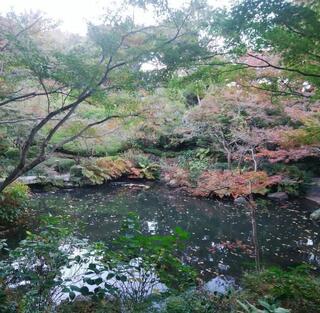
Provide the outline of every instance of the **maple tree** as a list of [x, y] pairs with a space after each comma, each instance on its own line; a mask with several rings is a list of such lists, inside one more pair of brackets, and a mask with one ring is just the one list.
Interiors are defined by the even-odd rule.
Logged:
[[[170, 73], [182, 67], [191, 66], [195, 60], [206, 56], [212, 52], [199, 40], [199, 34], [203, 28], [202, 21], [208, 12], [198, 2], [192, 2], [189, 6], [171, 11], [162, 1], [131, 1], [131, 5], [146, 6], [151, 5], [158, 13], [155, 18], [154, 25], [148, 26], [138, 24], [131, 15], [125, 14], [128, 3], [124, 1], [122, 15], [115, 10], [107, 13], [100, 24], [89, 24], [87, 37], [66, 42], [62, 47], [48, 42], [51, 33], [46, 29], [35, 33], [34, 29], [39, 29], [38, 25], [44, 22], [41, 17], [24, 15], [2, 17], [0, 40], [1, 44], [1, 82], [5, 83], [4, 88], [1, 83], [0, 104], [2, 108], [14, 103], [27, 103], [31, 99], [42, 99], [47, 109], [42, 115], [29, 119], [30, 127], [19, 140], [23, 141], [18, 146], [20, 156], [14, 168], [0, 185], [0, 191], [18, 178], [44, 161], [58, 149], [82, 136], [91, 128], [111, 120], [140, 115], [137, 109], [120, 108], [109, 101], [109, 96], [116, 91], [133, 90], [146, 86], [150, 87], [156, 79], [156, 85], [170, 77]], [[107, 108], [105, 116], [80, 127], [75, 133], [57, 142], [51, 141], [67, 122], [73, 118], [84, 103], [91, 105], [103, 105]], [[161, 69], [153, 69], [147, 73], [142, 70], [142, 64], [156, 61], [164, 65]], [[30, 152], [35, 145], [38, 153], [31, 159]], [[5, 87], [13, 82], [12, 88]], [[9, 124], [20, 122], [11, 120]]]
[[182, 189], [195, 196], [206, 197], [232, 197], [236, 198], [240, 196], [248, 195], [253, 193], [263, 195], [267, 193], [269, 188], [278, 184], [281, 182], [283, 177], [280, 175], [273, 175], [269, 176], [265, 171], [249, 171], [241, 173], [237, 171], [233, 171], [227, 170], [223, 171], [211, 170], [204, 171], [197, 180], [196, 185], [191, 184], [189, 174], [187, 170], [175, 167], [172, 168], [168, 169], [165, 175], [165, 180], [171, 185], [182, 188]]
[[252, 193], [264, 195], [268, 190], [267, 188], [277, 184], [280, 182], [282, 177], [279, 175], [268, 176], [265, 172], [261, 171], [255, 172], [256, 171], [250, 172], [237, 173], [230, 171], [225, 171], [221, 172], [217, 171], [205, 171], [199, 178], [198, 184], [193, 194], [199, 196], [204, 196], [208, 197], [217, 196], [221, 198], [225, 196], [231, 196], [235, 198], [245, 195], [248, 195]]

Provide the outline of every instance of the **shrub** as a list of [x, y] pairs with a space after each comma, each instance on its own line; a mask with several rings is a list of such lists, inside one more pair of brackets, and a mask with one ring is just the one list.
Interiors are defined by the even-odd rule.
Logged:
[[270, 175], [274, 175], [279, 174], [284, 177], [278, 186], [278, 191], [282, 191], [286, 192], [290, 195], [297, 196], [304, 192], [304, 186], [310, 179], [310, 177], [306, 171], [300, 170], [297, 166], [293, 165], [273, 164], [266, 167], [267, 170]]
[[[114, 156], [118, 155], [118, 154], [123, 152], [129, 148], [129, 144], [125, 141], [122, 141], [118, 138], [114, 138], [113, 140], [105, 144], [105, 151], [106, 151], [105, 155]], [[96, 151], [98, 151], [97, 148]]]
[[315, 114], [307, 119], [302, 120], [301, 125], [295, 125], [296, 129], [285, 131], [283, 140], [285, 145], [289, 147], [297, 147], [305, 145], [312, 145], [320, 143], [320, 114]]
[[224, 162], [218, 162], [213, 165], [213, 169], [218, 170], [228, 170], [228, 163]]
[[147, 157], [141, 156], [137, 159], [137, 167], [140, 171], [139, 177], [147, 179], [152, 180], [158, 179], [160, 175], [160, 166], [157, 164], [150, 161]]
[[131, 161], [116, 157], [107, 157], [103, 158], [96, 158], [98, 159], [83, 162], [80, 166], [73, 166], [70, 170], [71, 176], [74, 181], [91, 183], [92, 184], [101, 184], [107, 181], [119, 178], [123, 176], [126, 176], [130, 178], [143, 179], [143, 178], [152, 180], [158, 178], [160, 174], [159, 169], [160, 167], [156, 163], [150, 162], [148, 158], [144, 157], [137, 158], [136, 161], [137, 164], [135, 168]]
[[196, 182], [196, 181], [203, 172], [209, 168], [209, 163], [208, 159], [204, 159], [200, 160], [201, 159], [198, 159], [190, 161], [188, 165], [190, 173], [190, 177], [191, 181]]
[[276, 301], [280, 302], [281, 306], [291, 309], [293, 313], [308, 313], [312, 312], [315, 313], [320, 312], [320, 280], [313, 277], [306, 266], [299, 266], [288, 271], [285, 271], [278, 268], [272, 268], [259, 273], [246, 274], [243, 280], [245, 289], [247, 289], [246, 294], [255, 301], [265, 295], [268, 295]]
[[54, 166], [54, 168], [57, 172], [61, 173], [65, 173], [70, 171], [71, 167], [75, 165], [75, 160], [71, 159], [56, 159]]
[[19, 157], [20, 153], [19, 149], [18, 148], [14, 148], [12, 147], [8, 149], [5, 153], [5, 157], [11, 159], [17, 159]]
[[265, 119], [259, 116], [253, 116], [250, 121], [250, 124], [255, 127], [262, 129], [262, 128], [266, 128], [268, 127], [270, 123]]
[[250, 194], [251, 193], [264, 195], [268, 190], [268, 188], [279, 183], [282, 177], [279, 175], [268, 176], [266, 172], [262, 171], [256, 172], [252, 171], [240, 173], [229, 171], [219, 172], [221, 171], [206, 171], [199, 177], [197, 187], [192, 191], [194, 195], [207, 197], [214, 196], [222, 197], [227, 196], [237, 197]]
[[[65, 301], [66, 302], [60, 304], [57, 308], [57, 313], [120, 313], [121, 311], [121, 303], [118, 301], [113, 300], [113, 302], [110, 298], [110, 301], [106, 300], [97, 301], [83, 300], [77, 300], [73, 302]], [[138, 313], [138, 311], [135, 312]]]
[[82, 173], [83, 167], [80, 165], [75, 165], [70, 168], [70, 176], [71, 176], [73, 180], [81, 180], [83, 178], [83, 174]]
[[106, 157], [104, 158], [98, 158], [94, 160], [88, 160], [79, 165], [71, 167], [70, 172], [72, 179], [75, 181], [81, 182], [81, 181], [93, 184], [101, 184], [106, 181], [119, 178], [124, 175], [132, 174], [132, 163], [126, 160], [119, 158]]
[[266, 107], [265, 109], [265, 113], [269, 116], [278, 116], [283, 114], [283, 109], [279, 106], [274, 106], [272, 107]]
[[106, 145], [99, 144], [95, 144], [93, 150], [92, 148], [91, 153], [88, 153], [88, 155], [91, 154], [91, 156], [100, 157], [104, 157], [108, 155], [107, 149]]
[[149, 157], [149, 155], [144, 153], [143, 151], [139, 149], [135, 149], [131, 148], [132, 149], [129, 149], [123, 153], [121, 155], [122, 158], [128, 160], [136, 167], [141, 160], [150, 158]]
[[272, 303], [270, 304], [269, 302], [262, 300], [258, 300], [258, 301], [260, 305], [263, 309], [259, 309], [255, 306], [249, 303], [250, 302], [243, 303], [239, 301], [238, 302], [242, 309], [247, 313], [290, 313], [291, 311], [284, 308], [278, 307], [276, 304]]
[[178, 162], [179, 166], [183, 167], [184, 168], [188, 168], [188, 165], [189, 161], [194, 159], [195, 155], [195, 154], [194, 150], [186, 150], [182, 152], [181, 152], [178, 157]]
[[4, 189], [4, 190], [0, 195], [0, 214], [2, 222], [5, 224], [15, 223], [24, 211], [26, 203], [29, 197], [29, 193], [30, 191], [28, 186], [20, 182], [15, 182]]
[[164, 179], [170, 186], [175, 187], [191, 187], [189, 171], [183, 168], [175, 166], [171, 166], [166, 169], [164, 176]]
[[202, 291], [198, 291], [194, 290], [192, 291], [186, 292], [179, 295], [175, 296], [168, 297], [165, 301], [165, 307], [162, 313], [206, 313], [210, 312], [229, 313], [234, 312], [236, 305], [235, 298], [233, 294], [225, 295], [215, 294], [209, 293]]
[[158, 148], [149, 146], [145, 146], [141, 144], [137, 144], [133, 145], [135, 146], [139, 149], [146, 153], [152, 154], [158, 157], [163, 157], [172, 158], [176, 157], [179, 153], [174, 151], [164, 151]]
[[190, 179], [192, 182], [196, 182], [196, 181], [201, 174], [206, 170], [210, 169], [212, 166], [212, 161], [209, 157], [210, 153], [211, 153], [209, 148], [197, 148], [199, 149], [192, 150], [188, 150], [184, 151], [180, 156], [179, 154], [178, 161], [179, 165], [188, 170], [189, 170], [190, 175]]
[[10, 142], [9, 142], [7, 133], [6, 129], [0, 129], [0, 155], [1, 155], [5, 154], [7, 150], [8, 150], [10, 146]]
[[38, 165], [32, 169], [27, 172], [26, 174], [32, 176], [45, 177], [49, 175], [47, 167], [43, 164], [40, 164]]
[[37, 145], [32, 145], [34, 146], [30, 147], [28, 155], [28, 158], [34, 158], [38, 156], [39, 154], [39, 149]]

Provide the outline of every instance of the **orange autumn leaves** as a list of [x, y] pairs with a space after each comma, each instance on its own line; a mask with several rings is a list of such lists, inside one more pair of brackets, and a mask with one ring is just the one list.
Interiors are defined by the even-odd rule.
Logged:
[[283, 176], [279, 175], [268, 176], [266, 172], [262, 171], [256, 171], [258, 172], [250, 171], [241, 173], [233, 171], [204, 171], [199, 177], [195, 186], [191, 186], [190, 182], [186, 174], [182, 175], [177, 169], [173, 169], [166, 173], [165, 179], [170, 183], [174, 182], [177, 186], [181, 187], [195, 196], [208, 197], [223, 197], [230, 196], [236, 198], [240, 196], [248, 195], [252, 193], [265, 195], [269, 188], [281, 182]]

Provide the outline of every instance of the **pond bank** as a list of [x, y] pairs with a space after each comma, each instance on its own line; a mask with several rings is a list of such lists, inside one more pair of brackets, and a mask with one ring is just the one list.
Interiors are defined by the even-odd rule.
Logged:
[[[73, 188], [80, 187], [79, 182], [74, 180], [69, 172], [65, 174], [57, 174], [49, 176], [37, 176], [33, 175], [20, 177], [16, 180], [30, 186], [37, 185], [41, 186], [52, 185], [56, 187], [63, 188]], [[320, 176], [312, 179], [304, 195], [299, 198], [305, 199], [320, 205]], [[110, 183], [113, 184], [138, 186], [141, 182], [148, 181], [144, 179], [128, 178], [126, 180], [116, 179], [113, 181], [106, 182], [106, 184]], [[283, 201], [288, 199], [288, 195], [284, 192], [278, 192], [274, 193], [267, 193], [268, 198], [275, 200]], [[179, 188], [178, 186], [172, 185], [171, 181], [164, 181], [167, 185], [173, 188]], [[0, 179], [0, 185], [4, 180], [5, 179]]]

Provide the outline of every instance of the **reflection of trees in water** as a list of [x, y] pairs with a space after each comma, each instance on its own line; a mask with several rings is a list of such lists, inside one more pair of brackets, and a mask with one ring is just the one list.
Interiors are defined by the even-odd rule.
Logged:
[[[237, 206], [230, 202], [187, 197], [176, 190], [169, 189], [163, 186], [155, 184], [149, 189], [131, 189], [124, 187], [103, 186], [39, 195], [40, 201], [38, 205], [39, 209], [45, 206], [53, 208], [50, 212], [60, 214], [64, 212], [85, 223], [85, 228], [82, 235], [89, 236], [93, 240], [108, 241], [118, 230], [122, 220], [129, 211], [134, 211], [139, 215], [143, 224], [145, 233], [168, 234], [175, 226], [179, 226], [190, 233], [190, 237], [185, 255], [185, 260], [212, 276], [211, 272], [228, 273], [235, 276], [248, 267], [248, 263], [253, 260], [253, 255], [258, 255], [260, 263], [278, 264], [282, 266], [293, 265], [304, 261], [320, 265], [319, 241], [318, 228], [311, 224], [307, 214], [303, 210], [304, 206], [293, 201], [283, 203], [267, 202], [265, 208], [261, 207], [261, 203], [255, 199], [257, 208], [252, 216], [250, 206]], [[221, 251], [211, 252], [212, 245], [225, 245], [225, 249]], [[255, 245], [260, 247], [255, 250]]]
[[309, 263], [319, 267], [320, 265], [320, 247], [319, 236], [317, 235], [312, 236], [312, 234], [310, 234], [310, 236], [306, 238], [296, 241], [298, 251], [305, 257], [305, 261]]
[[258, 239], [257, 224], [256, 214], [257, 206], [253, 199], [252, 194], [250, 194], [250, 195], [247, 202], [250, 209], [251, 216], [252, 236], [252, 242], [254, 246], [254, 254], [255, 260], [256, 270], [259, 271], [261, 270], [260, 253], [259, 243]]

